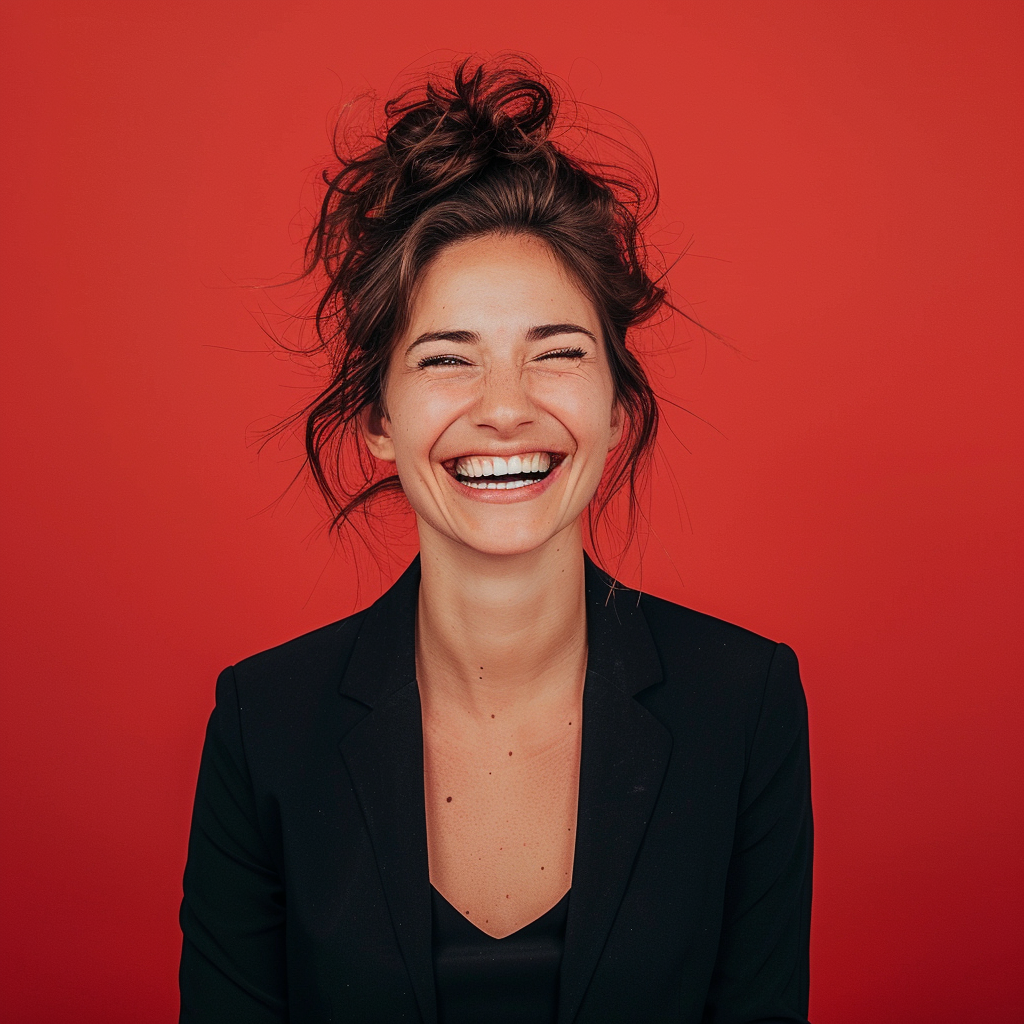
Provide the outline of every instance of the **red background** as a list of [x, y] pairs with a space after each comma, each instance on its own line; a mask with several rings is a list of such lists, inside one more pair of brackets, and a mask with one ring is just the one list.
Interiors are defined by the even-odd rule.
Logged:
[[171, 1021], [176, 1013], [177, 910], [194, 782], [216, 671], [234, 660], [355, 610], [383, 585], [371, 574], [356, 593], [352, 558], [327, 540], [301, 490], [274, 505], [295, 467], [295, 446], [256, 451], [252, 431], [293, 407], [306, 384], [292, 364], [270, 356], [254, 312], [278, 301], [245, 286], [294, 271], [333, 106], [370, 85], [386, 93], [401, 70], [432, 52], [525, 49], [585, 99], [631, 119], [656, 155], [664, 195], [658, 234], [670, 253], [694, 242], [672, 275], [674, 290], [743, 353], [676, 329], [660, 386], [719, 430], [669, 410], [659, 490], [644, 587], [790, 643], [800, 655], [810, 705], [817, 839], [811, 1011], [815, 1022], [951, 1022], [1024, 1020], [1022, 953], [1021, 533], [1022, 5], [1016, 2], [752, 2], [280, 3], [242, 3], [6, 3], [2, 20], [4, 601], [1, 1017], [6, 1021]]

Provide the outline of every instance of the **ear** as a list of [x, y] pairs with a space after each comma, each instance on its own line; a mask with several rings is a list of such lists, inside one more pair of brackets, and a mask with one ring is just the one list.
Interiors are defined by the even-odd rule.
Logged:
[[622, 438], [625, 425], [625, 415], [620, 403], [617, 399], [613, 404], [611, 414], [611, 436], [609, 441], [608, 450], [611, 451], [618, 445]]
[[396, 462], [394, 443], [390, 433], [390, 422], [377, 404], [373, 403], [362, 410], [359, 414], [359, 425], [362, 436], [371, 454], [384, 461]]

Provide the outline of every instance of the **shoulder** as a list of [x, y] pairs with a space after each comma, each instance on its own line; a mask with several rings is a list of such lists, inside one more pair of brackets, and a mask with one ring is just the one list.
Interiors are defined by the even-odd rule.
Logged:
[[737, 672], [758, 672], [770, 662], [780, 645], [775, 641], [735, 624], [652, 595], [644, 593], [640, 596], [639, 604], [660, 653], [671, 662], [698, 665], [727, 665]]
[[780, 714], [792, 722], [806, 717], [806, 709], [796, 656], [791, 647], [729, 622], [645, 593], [638, 601], [661, 662], [664, 684], [651, 702], [664, 708], [699, 710], [703, 719], [719, 717], [741, 726], [748, 743], [766, 718]]
[[318, 694], [336, 693], [367, 610], [362, 611], [245, 658], [230, 667], [238, 689], [239, 704], [250, 701], [282, 707]]
[[258, 791], [264, 793], [300, 770], [301, 766], [324, 757], [333, 737], [342, 736], [351, 723], [344, 719], [345, 712], [358, 718], [363, 712], [350, 702], [339, 701], [339, 689], [365, 614], [364, 610], [241, 660], [223, 670], [217, 682], [216, 706], [211, 718], [216, 734], [229, 737]]

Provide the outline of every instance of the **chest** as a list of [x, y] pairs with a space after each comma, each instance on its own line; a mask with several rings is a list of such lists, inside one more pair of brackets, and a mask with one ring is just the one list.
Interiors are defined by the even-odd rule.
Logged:
[[580, 769], [581, 712], [577, 709], [559, 717], [557, 729], [550, 722], [519, 725], [518, 729], [458, 730], [449, 723], [424, 723], [424, 783], [429, 871], [432, 885], [472, 923], [494, 937], [504, 937], [538, 918], [558, 902], [571, 886], [576, 833]]

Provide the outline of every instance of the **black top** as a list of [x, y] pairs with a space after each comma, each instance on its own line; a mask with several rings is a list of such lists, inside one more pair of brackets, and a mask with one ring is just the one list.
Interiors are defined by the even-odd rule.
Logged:
[[[587, 662], [572, 887], [559, 978], [557, 1024], [806, 1024], [812, 845], [807, 711], [794, 652], [787, 646], [656, 597], [609, 586], [608, 578], [590, 561], [586, 567]], [[422, 715], [415, 672], [415, 621], [420, 578], [418, 559], [385, 595], [366, 610], [229, 667], [220, 674], [199, 773], [182, 900], [181, 1020], [193, 1024], [318, 1024], [329, 1020], [378, 1024], [438, 1024], [424, 787]]]
[[569, 903], [569, 892], [544, 915], [502, 939], [496, 939], [474, 925], [431, 885], [433, 953], [439, 1024], [555, 1024], [557, 1012], [558, 982]]

